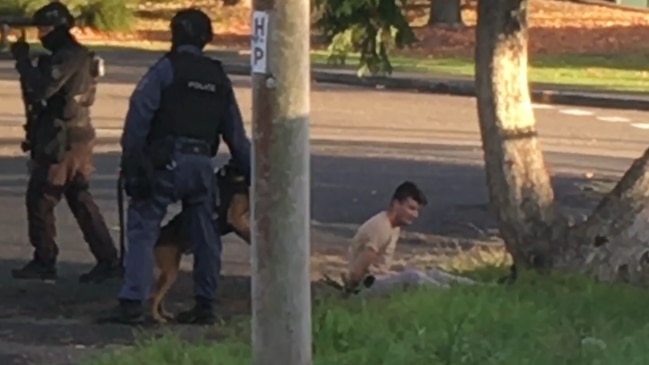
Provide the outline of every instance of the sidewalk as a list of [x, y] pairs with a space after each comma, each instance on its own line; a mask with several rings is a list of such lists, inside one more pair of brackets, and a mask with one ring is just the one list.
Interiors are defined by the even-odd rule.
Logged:
[[[465, 76], [453, 75], [431, 75], [413, 72], [396, 72], [390, 77], [357, 77], [355, 71], [351, 69], [343, 69], [318, 65], [312, 67], [312, 80], [318, 83], [341, 84], [362, 87], [387, 89], [462, 96], [475, 96], [475, 91], [473, 78]], [[531, 95], [532, 101], [538, 103], [571, 105], [576, 106], [649, 111], [649, 93], [631, 92], [618, 92], [578, 86], [534, 83], [532, 87]], [[250, 75], [249, 56], [228, 52], [214, 52], [214, 56], [222, 60], [228, 73], [235, 75]]]

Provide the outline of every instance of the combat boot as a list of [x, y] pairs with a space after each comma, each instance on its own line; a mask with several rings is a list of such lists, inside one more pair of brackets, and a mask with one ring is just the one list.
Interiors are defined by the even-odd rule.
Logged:
[[79, 277], [79, 283], [101, 283], [107, 280], [115, 278], [121, 278], [123, 275], [123, 269], [119, 260], [110, 261], [100, 262], [92, 268], [89, 272], [84, 274]]
[[34, 259], [21, 268], [12, 270], [12, 276], [14, 279], [29, 280], [34, 280], [53, 281], [57, 280], [57, 272], [56, 267], [54, 263], [49, 264], [47, 263], [43, 263], [39, 261]]
[[213, 301], [200, 297], [196, 297], [196, 303], [192, 309], [179, 313], [176, 317], [176, 321], [181, 324], [208, 325], [213, 325], [216, 323], [217, 319], [215, 312]]
[[140, 325], [144, 324], [146, 319], [142, 302], [138, 300], [119, 300], [119, 305], [115, 308], [105, 317], [98, 319], [97, 323], [109, 323], [129, 325]]

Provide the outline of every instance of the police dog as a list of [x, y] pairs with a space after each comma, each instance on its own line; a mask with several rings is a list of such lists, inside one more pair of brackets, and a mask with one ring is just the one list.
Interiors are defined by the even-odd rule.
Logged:
[[[154, 249], [154, 255], [158, 276], [155, 289], [151, 297], [152, 301], [152, 316], [155, 321], [162, 323], [174, 317], [164, 308], [164, 298], [177, 279], [181, 256], [192, 252], [192, 245], [189, 239], [183, 232], [182, 212], [180, 212], [162, 228], [157, 242]], [[230, 162], [216, 172], [216, 180], [219, 193], [218, 222], [221, 233], [223, 235], [233, 232], [250, 245], [249, 191], [248, 185], [243, 174]]]

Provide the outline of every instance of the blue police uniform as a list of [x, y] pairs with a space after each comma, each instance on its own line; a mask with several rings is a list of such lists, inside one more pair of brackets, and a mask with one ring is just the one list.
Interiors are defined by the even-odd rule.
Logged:
[[[182, 209], [186, 216], [185, 229], [194, 245], [194, 265], [193, 276], [196, 296], [213, 302], [216, 296], [217, 283], [221, 265], [221, 243], [219, 229], [214, 219], [216, 190], [211, 157], [206, 155], [183, 153], [182, 145], [195, 142], [192, 138], [174, 137], [172, 157], [173, 163], [166, 169], [158, 169], [154, 172], [155, 188], [151, 197], [147, 199], [130, 201], [127, 214], [127, 238], [129, 246], [125, 261], [125, 279], [118, 296], [120, 300], [143, 301], [149, 298], [154, 279], [154, 266], [153, 249], [169, 204], [182, 200]], [[174, 79], [174, 69], [168, 57], [162, 57], [142, 78], [131, 97], [121, 142], [124, 156], [136, 154], [145, 148], [155, 115], [162, 105], [162, 90], [171, 85]], [[250, 171], [250, 142], [246, 135], [241, 115], [231, 84], [228, 84], [226, 117], [220, 121], [220, 136], [227, 145], [234, 160], [249, 177]], [[174, 52], [187, 52], [202, 56], [201, 48], [190, 45], [181, 45]]]

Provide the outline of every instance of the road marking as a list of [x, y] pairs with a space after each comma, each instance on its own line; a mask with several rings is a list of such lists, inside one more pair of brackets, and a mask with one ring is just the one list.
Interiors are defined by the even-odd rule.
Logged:
[[563, 114], [578, 116], [589, 116], [594, 114], [593, 112], [585, 110], [579, 109], [560, 109], [559, 112]]
[[649, 129], [649, 123], [632, 123], [631, 126], [636, 128], [643, 129]]
[[626, 123], [631, 121], [630, 119], [622, 117], [612, 116], [597, 116], [596, 118], [601, 121], [615, 123]]
[[551, 105], [545, 104], [541, 104], [533, 103], [532, 106], [533, 109], [554, 109], [555, 107]]
[[110, 138], [121, 137], [122, 135], [123, 130], [122, 129], [114, 128], [96, 128], [95, 131], [97, 135], [98, 136], [106, 138]]

